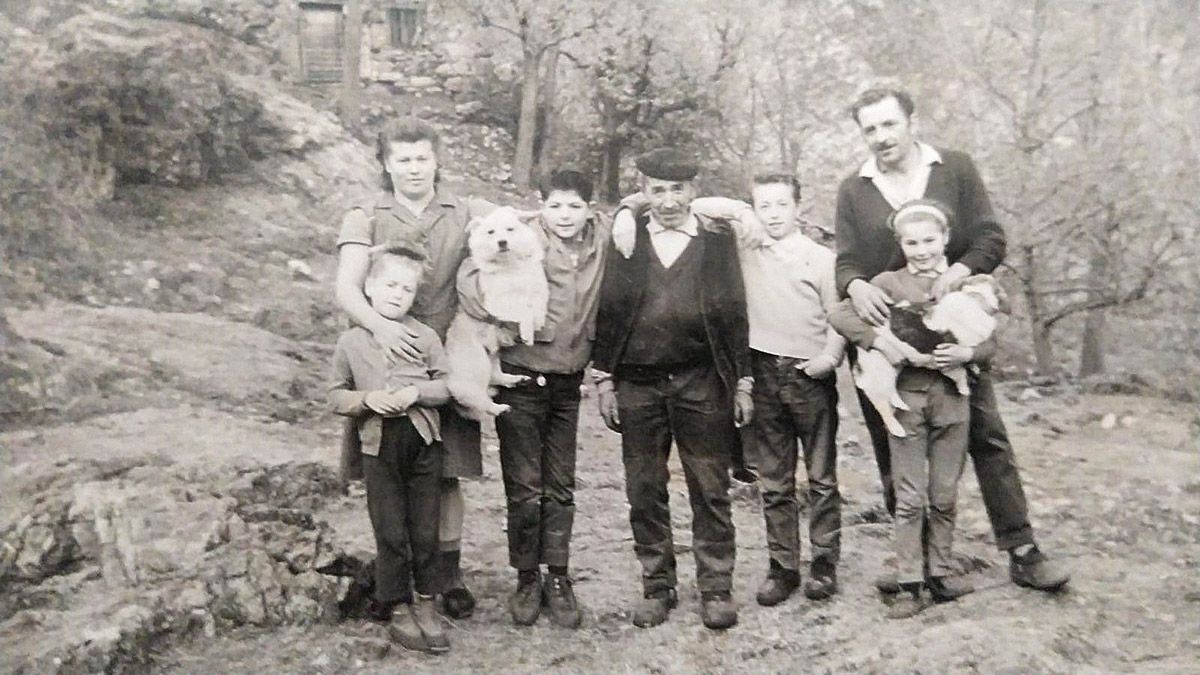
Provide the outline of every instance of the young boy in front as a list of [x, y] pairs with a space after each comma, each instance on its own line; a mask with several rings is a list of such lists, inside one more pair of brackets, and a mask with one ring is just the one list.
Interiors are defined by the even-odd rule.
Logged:
[[369, 515], [377, 547], [374, 602], [377, 608], [394, 608], [389, 627], [391, 638], [406, 648], [433, 653], [447, 652], [450, 644], [434, 606], [434, 596], [445, 589], [438, 570], [439, 482], [443, 462], [438, 407], [449, 402], [442, 346], [434, 330], [407, 315], [422, 277], [423, 255], [405, 247], [391, 246], [372, 251], [364, 292], [373, 310], [386, 320], [393, 321], [417, 336], [415, 343], [422, 355], [419, 363], [390, 357], [368, 330], [358, 325], [342, 333], [336, 346], [330, 400], [335, 413], [354, 418], [360, 436]]
[[[536, 333], [534, 344], [515, 344], [500, 351], [503, 372], [527, 376], [525, 383], [499, 390], [495, 401], [511, 406], [511, 410], [495, 419], [507, 502], [507, 529], [510, 565], [517, 570], [517, 585], [507, 604], [514, 624], [533, 625], [545, 607], [553, 624], [568, 628], [578, 628], [582, 619], [569, 574], [569, 549], [575, 509], [574, 499], [577, 427], [583, 372], [591, 357], [601, 278], [611, 229], [592, 213], [592, 179], [576, 170], [563, 169], [552, 172], [540, 183], [541, 209], [533, 225], [545, 246], [544, 267], [550, 290], [545, 327]], [[469, 258], [460, 269], [458, 287], [463, 307], [481, 308], [476, 266]]]
[[790, 174], [768, 174], [754, 177], [750, 204], [722, 198], [702, 198], [692, 201], [693, 213], [732, 221], [739, 238], [739, 260], [745, 285], [754, 386], [754, 444], [747, 457], [759, 474], [770, 561], [768, 572], [755, 597], [763, 607], [784, 603], [801, 584], [799, 506], [795, 489], [800, 445], [808, 478], [809, 528], [812, 556], [804, 592], [809, 599], [827, 599], [838, 591], [836, 569], [840, 553], [840, 497], [836, 471], [837, 395], [835, 369], [842, 360], [846, 342], [828, 323], [827, 316], [837, 305], [833, 252], [808, 238], [796, 227], [801, 185]]
[[[959, 393], [954, 383], [937, 369], [963, 365], [992, 353], [992, 344], [987, 342], [974, 349], [954, 344], [942, 344], [918, 363], [904, 363], [897, 379], [897, 390], [909, 409], [895, 411], [908, 436], [902, 438], [890, 435], [889, 442], [896, 496], [894, 540], [900, 586], [903, 591], [887, 612], [890, 618], [909, 618], [923, 609], [922, 588], [926, 585], [935, 600], [952, 600], [970, 590], [947, 579], [953, 574], [951, 551], [956, 510], [957, 486], [967, 457], [969, 398]], [[949, 240], [949, 208], [933, 200], [913, 200], [901, 206], [889, 221], [907, 263], [903, 268], [878, 274], [869, 282], [886, 292], [894, 302], [907, 304], [918, 310], [930, 303], [933, 283], [948, 267], [945, 248]], [[860, 348], [880, 347], [887, 353], [886, 345], [876, 345], [876, 330], [859, 318], [848, 300], [839, 305], [830, 318], [834, 326]]]

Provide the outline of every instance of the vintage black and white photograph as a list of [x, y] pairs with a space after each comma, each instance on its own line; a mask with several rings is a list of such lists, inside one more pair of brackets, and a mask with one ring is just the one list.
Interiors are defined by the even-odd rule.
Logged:
[[1200, 0], [0, 0], [0, 674], [398, 673], [1198, 673], [1200, 662]]

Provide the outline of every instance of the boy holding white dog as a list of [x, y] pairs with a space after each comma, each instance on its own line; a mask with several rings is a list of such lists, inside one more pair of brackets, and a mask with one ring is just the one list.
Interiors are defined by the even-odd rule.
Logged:
[[[894, 541], [901, 594], [887, 611], [890, 618], [909, 618], [925, 608], [922, 591], [926, 586], [935, 600], [950, 601], [972, 590], [960, 580], [954, 580], [951, 552], [956, 509], [957, 486], [966, 461], [969, 432], [969, 400], [941, 370], [985, 359], [994, 351], [991, 341], [974, 348], [951, 343], [939, 344], [931, 354], [921, 354], [903, 365], [897, 380], [898, 395], [910, 410], [896, 410], [896, 415], [907, 435], [890, 435], [889, 444], [896, 498]], [[907, 263], [901, 269], [877, 274], [869, 283], [887, 293], [896, 303], [919, 309], [930, 304], [933, 284], [948, 267], [945, 249], [950, 237], [949, 223], [952, 216], [947, 207], [934, 200], [920, 199], [904, 203], [888, 221]], [[845, 300], [829, 317], [834, 327], [862, 349], [879, 348], [893, 360], [897, 351], [882, 338], [896, 339], [858, 317], [850, 300]]]
[[360, 444], [370, 520], [376, 541], [374, 600], [378, 615], [390, 617], [389, 630], [393, 639], [408, 649], [436, 653], [448, 651], [449, 641], [434, 608], [434, 596], [444, 590], [444, 576], [438, 565], [439, 489], [443, 458], [438, 407], [449, 402], [442, 345], [434, 330], [408, 315], [422, 277], [424, 256], [411, 249], [394, 245], [373, 249], [363, 291], [380, 320], [393, 322], [414, 336], [412, 343], [421, 357], [413, 362], [390, 355], [369, 330], [359, 325], [344, 332], [338, 340], [333, 361], [333, 379], [329, 396], [334, 412], [352, 419]]
[[[572, 169], [561, 169], [548, 174], [540, 185], [541, 209], [532, 226], [545, 250], [543, 265], [550, 291], [545, 322], [530, 345], [518, 342], [500, 350], [501, 369], [506, 373], [525, 377], [525, 382], [497, 391], [496, 402], [511, 409], [495, 418], [507, 504], [507, 529], [510, 563], [518, 572], [517, 586], [508, 603], [513, 622], [518, 625], [533, 625], [545, 607], [553, 624], [568, 628], [578, 628], [582, 619], [569, 574], [569, 550], [575, 510], [574, 499], [577, 427], [583, 371], [591, 357], [601, 276], [604, 269], [610, 233], [609, 224], [592, 213], [592, 178]], [[462, 307], [477, 308], [483, 305], [477, 264], [469, 257], [459, 271], [458, 288]]]

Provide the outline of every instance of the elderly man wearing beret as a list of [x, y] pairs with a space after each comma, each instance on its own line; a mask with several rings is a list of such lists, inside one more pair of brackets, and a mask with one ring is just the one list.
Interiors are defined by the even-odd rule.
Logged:
[[696, 562], [702, 621], [710, 629], [725, 629], [737, 623], [737, 611], [731, 596], [736, 541], [729, 494], [731, 457], [739, 442], [736, 427], [748, 423], [753, 413], [745, 301], [734, 236], [725, 228], [703, 226], [688, 208], [695, 194], [696, 161], [678, 149], [664, 148], [645, 154], [637, 160], [641, 191], [650, 208], [637, 217], [632, 251], [609, 255], [602, 287], [593, 356], [601, 413], [608, 427], [620, 433], [635, 551], [643, 570], [643, 598], [633, 612], [633, 623], [641, 628], [662, 624], [677, 603], [675, 554], [668, 501], [668, 458], [673, 442], [678, 448], [693, 516], [692, 547]]

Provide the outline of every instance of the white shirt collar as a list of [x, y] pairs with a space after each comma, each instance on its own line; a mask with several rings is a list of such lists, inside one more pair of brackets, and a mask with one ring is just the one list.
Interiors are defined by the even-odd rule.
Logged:
[[[920, 163], [925, 166], [931, 166], [936, 163], [942, 163], [942, 158], [939, 151], [932, 146], [922, 142], [918, 141], [915, 144], [920, 154]], [[859, 176], [864, 178], [873, 179], [881, 175], [881, 170], [879, 168], [876, 157], [872, 154], [861, 167], [859, 172]]]
[[760, 246], [764, 248], [768, 248], [776, 246], [801, 246], [809, 239], [797, 227], [780, 239], [776, 239], [768, 235], [764, 235]]
[[694, 238], [699, 234], [698, 223], [696, 218], [693, 214], [689, 214], [687, 219], [683, 225], [669, 230], [660, 224], [651, 213], [647, 228], [648, 232], [652, 236], [668, 231], [680, 232]]
[[917, 269], [910, 263], [906, 265], [906, 270], [914, 276], [921, 277], [936, 278], [948, 271], [949, 265], [947, 260], [944, 257], [933, 270], [925, 271], [921, 271]]

